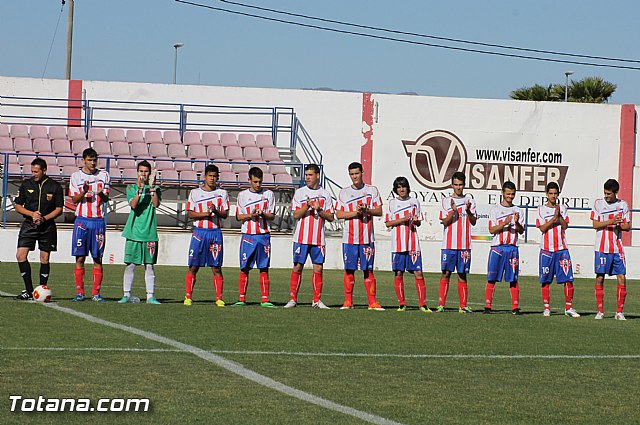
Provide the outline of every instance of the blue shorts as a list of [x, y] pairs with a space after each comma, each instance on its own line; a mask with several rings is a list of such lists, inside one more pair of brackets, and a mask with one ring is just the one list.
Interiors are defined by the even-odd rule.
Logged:
[[502, 281], [504, 276], [504, 281], [509, 282], [514, 282], [518, 281], [519, 269], [519, 252], [517, 246], [504, 244], [505, 245], [492, 246], [489, 253], [487, 279], [488, 282], [495, 282]]
[[312, 264], [324, 264], [325, 260], [325, 247], [323, 246], [306, 244], [302, 244], [295, 242], [293, 244], [293, 262], [296, 263], [305, 264], [307, 257], [311, 257]]
[[270, 251], [271, 247], [270, 242], [270, 234], [252, 235], [246, 234], [242, 234], [240, 245], [240, 269], [254, 268], [263, 269], [269, 268], [270, 264]]
[[541, 284], [552, 282], [555, 275], [557, 283], [573, 282], [573, 273], [571, 259], [569, 252], [567, 249], [554, 252], [540, 250], [539, 259], [539, 280]]
[[343, 250], [344, 270], [373, 270], [375, 254], [375, 243], [372, 242], [368, 244], [350, 244], [342, 243]]
[[614, 253], [606, 254], [608, 253], [595, 252], [594, 270], [595, 274], [599, 275], [608, 274], [609, 276], [618, 275], [626, 275], [626, 261], [624, 253]]
[[406, 271], [411, 272], [418, 271], [422, 271], [422, 259], [420, 251], [407, 251], [403, 252], [392, 252], [392, 271]]
[[76, 217], [74, 224], [72, 240], [72, 256], [77, 257], [85, 257], [89, 255], [93, 258], [100, 259], [103, 257], [106, 239], [106, 225], [103, 218], [92, 218]]
[[221, 267], [223, 263], [223, 244], [222, 233], [220, 229], [214, 229], [194, 228], [190, 242], [189, 251], [188, 266], [203, 267]]
[[468, 274], [470, 270], [471, 258], [471, 250], [457, 250], [441, 249], [441, 270], [452, 272], [456, 271], [460, 274]]

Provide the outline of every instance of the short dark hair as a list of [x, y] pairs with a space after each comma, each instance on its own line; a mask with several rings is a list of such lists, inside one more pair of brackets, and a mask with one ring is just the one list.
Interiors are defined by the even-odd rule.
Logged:
[[604, 189], [607, 190], [611, 191], [616, 194], [619, 190], [619, 184], [617, 180], [613, 179], [608, 179], [604, 184]]
[[454, 179], [459, 180], [464, 184], [466, 181], [466, 177], [464, 173], [459, 171], [456, 171], [452, 176], [451, 183], [452, 181], [452, 184]]
[[348, 169], [349, 170], [355, 169], [359, 169], [362, 173], [363, 169], [362, 164], [358, 162], [353, 162], [349, 164]]
[[83, 151], [82, 156], [83, 159], [88, 158], [96, 158], [98, 157], [98, 153], [92, 148], [87, 148]]
[[137, 171], [140, 171], [140, 167], [147, 167], [151, 172], [152, 167], [150, 163], [146, 160], [142, 160], [144, 161], [140, 161], [137, 165]]
[[257, 167], [251, 167], [249, 170], [248, 175], [250, 179], [253, 177], [260, 178], [258, 179], [263, 179], [263, 170]]
[[204, 174], [206, 177], [206, 174], [213, 172], [217, 173], [219, 176], [219, 168], [214, 164], [210, 163], [205, 167]]
[[35, 158], [31, 163], [31, 166], [39, 166], [42, 171], [46, 171], [47, 169], [47, 164], [45, 160], [41, 158], [37, 157], [39, 158]]
[[504, 191], [508, 189], [511, 190], [516, 190], [516, 187], [514, 183], [510, 181], [505, 181], [502, 186], [502, 191]]
[[558, 183], [554, 181], [551, 182], [550, 182], [546, 185], [546, 189], [545, 190], [547, 194], [551, 189], [556, 189], [559, 193], [560, 191], [560, 189]]
[[398, 194], [397, 189], [400, 187], [406, 187], [409, 192], [410, 192], [410, 185], [408, 180], [406, 177], [400, 176], [395, 179], [393, 183], [393, 191], [396, 195]]
[[309, 164], [305, 166], [305, 172], [311, 170], [318, 174], [320, 173], [320, 167], [316, 164]]

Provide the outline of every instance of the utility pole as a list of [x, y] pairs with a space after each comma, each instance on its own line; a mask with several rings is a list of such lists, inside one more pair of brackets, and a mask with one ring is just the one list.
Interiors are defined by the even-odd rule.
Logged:
[[68, 18], [67, 41], [66, 66], [66, 72], [65, 77], [67, 80], [71, 80], [71, 74], [72, 52], [73, 24], [74, 6], [74, 0], [67, 0], [69, 4], [68, 7]]

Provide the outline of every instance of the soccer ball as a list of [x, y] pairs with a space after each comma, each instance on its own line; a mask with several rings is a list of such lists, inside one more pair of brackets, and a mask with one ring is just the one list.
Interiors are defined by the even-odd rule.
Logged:
[[47, 303], [45, 302], [50, 302], [52, 297], [52, 292], [50, 288], [45, 285], [41, 285], [37, 287], [36, 287], [33, 292], [33, 298], [36, 302]]

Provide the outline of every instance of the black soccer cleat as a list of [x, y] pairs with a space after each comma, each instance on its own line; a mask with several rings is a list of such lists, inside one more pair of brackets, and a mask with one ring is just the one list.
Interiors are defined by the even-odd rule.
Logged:
[[33, 297], [31, 293], [26, 290], [23, 290], [20, 294], [15, 297], [16, 300], [24, 301], [28, 301], [33, 300]]
[[519, 308], [516, 308], [512, 310], [512, 315], [522, 315], [522, 314]]
[[483, 313], [484, 314], [490, 314], [492, 313], [492, 309], [488, 307], [485, 307]]

